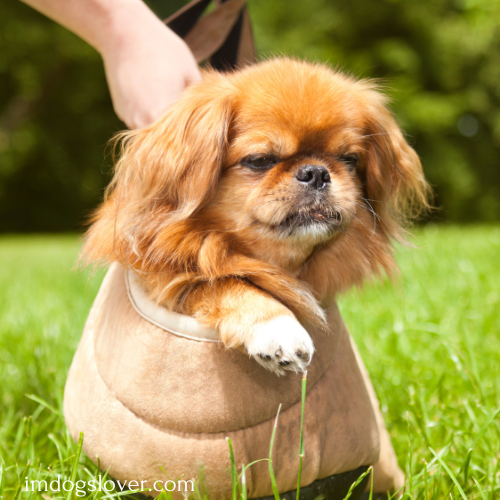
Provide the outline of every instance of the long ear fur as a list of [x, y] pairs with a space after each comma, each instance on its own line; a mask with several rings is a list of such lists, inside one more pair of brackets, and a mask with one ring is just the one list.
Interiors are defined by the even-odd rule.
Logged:
[[83, 253], [88, 261], [103, 260], [120, 260], [127, 263], [141, 258], [160, 227], [185, 220], [205, 206], [215, 194], [222, 166], [231, 116], [231, 103], [215, 88], [218, 83], [216, 75], [209, 73], [206, 78], [212, 86], [205, 84], [201, 89], [196, 86], [187, 90], [178, 102], [156, 123], [146, 128], [122, 133], [118, 137], [121, 154], [116, 166], [114, 177], [106, 192], [105, 201], [93, 217]]
[[339, 293], [355, 285], [360, 285], [368, 278], [385, 274], [394, 275], [398, 268], [393, 258], [391, 239], [405, 242], [403, 226], [430, 208], [429, 201], [431, 190], [424, 176], [421, 164], [417, 154], [408, 144], [394, 119], [386, 106], [386, 99], [371, 82], [358, 82], [362, 89], [363, 103], [367, 111], [365, 119], [366, 145], [366, 155], [358, 171], [363, 181], [364, 197], [363, 205], [365, 209], [359, 211], [355, 220], [344, 234], [340, 235], [334, 245], [329, 245], [319, 249], [315, 256], [306, 263], [300, 275], [315, 291], [327, 303]]
[[366, 127], [369, 137], [368, 155], [365, 174], [366, 192], [367, 197], [373, 207], [386, 222], [386, 228], [389, 236], [399, 238], [399, 226], [409, 222], [430, 208], [429, 200], [431, 191], [429, 185], [425, 179], [419, 158], [415, 151], [409, 146], [396, 122], [386, 107], [386, 99], [382, 94], [371, 90], [371, 106], [372, 112]]

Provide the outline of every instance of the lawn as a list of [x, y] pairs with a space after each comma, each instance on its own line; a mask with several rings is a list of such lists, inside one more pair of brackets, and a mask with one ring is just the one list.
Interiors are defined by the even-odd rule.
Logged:
[[[489, 499], [500, 498], [500, 403], [500, 226], [460, 227], [430, 226], [417, 232], [412, 240], [418, 248], [400, 248], [397, 255], [403, 273], [395, 284], [372, 284], [359, 291], [353, 291], [341, 300], [342, 314], [361, 351], [372, 377], [401, 464], [409, 480], [406, 498], [424, 499], [467, 498]], [[61, 476], [88, 481], [99, 472], [83, 454], [78, 458], [78, 450], [67, 434], [61, 412], [63, 390], [67, 372], [87, 315], [103, 275], [73, 270], [79, 248], [78, 238], [73, 236], [5, 236], [0, 239], [0, 493], [7, 499], [35, 498], [42, 494], [21, 491], [26, 479]], [[51, 498], [70, 498], [72, 494], [51, 492]], [[87, 496], [101, 499], [105, 494], [95, 492]]]

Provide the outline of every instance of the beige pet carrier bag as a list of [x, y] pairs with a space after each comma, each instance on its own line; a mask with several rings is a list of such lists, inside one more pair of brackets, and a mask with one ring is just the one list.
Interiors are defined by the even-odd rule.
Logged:
[[[224, 348], [217, 340], [217, 332], [203, 327], [192, 318], [172, 312], [151, 302], [132, 273], [116, 263], [108, 271], [91, 311], [69, 373], [65, 391], [64, 410], [67, 425], [75, 441], [84, 432], [84, 452], [112, 477], [121, 481], [145, 481], [143, 487], [152, 488], [151, 495], [159, 494], [153, 487], [156, 481], [200, 479], [200, 473], [211, 499], [229, 499], [231, 495], [230, 459], [226, 436], [232, 439], [237, 466], [268, 457], [271, 434], [278, 406], [282, 405], [273, 452], [273, 462], [279, 492], [295, 491], [297, 479], [301, 399], [301, 376], [291, 372], [279, 378], [238, 350]], [[320, 491], [331, 486], [341, 494], [370, 465], [374, 465], [374, 491], [384, 492], [400, 488], [403, 480], [368, 375], [335, 305], [328, 312], [329, 332], [313, 335], [316, 351], [308, 370], [304, 431], [305, 454], [301, 484]], [[272, 495], [267, 461], [252, 465], [246, 475], [249, 499]], [[183, 495], [175, 490], [174, 499]]]

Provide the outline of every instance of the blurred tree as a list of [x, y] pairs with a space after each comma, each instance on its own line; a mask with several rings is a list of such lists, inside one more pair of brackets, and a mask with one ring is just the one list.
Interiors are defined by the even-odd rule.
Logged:
[[[258, 49], [262, 57], [278, 54], [287, 54], [328, 63], [361, 77], [382, 78], [394, 102], [393, 108], [422, 159], [426, 173], [437, 193], [438, 217], [456, 221], [495, 220], [500, 219], [500, 171], [498, 164], [500, 149], [500, 0], [423, 0], [416, 2], [397, 0], [351, 0], [347, 2], [328, 0], [248, 0]], [[99, 55], [81, 40], [20, 2], [0, 2], [0, 231], [56, 231], [80, 228], [88, 213], [98, 202], [109, 176], [110, 165], [104, 153], [107, 140], [123, 126], [114, 115]], [[163, 19], [184, 4], [184, 0], [151, 0], [147, 2]]]
[[74, 229], [82, 222], [86, 211], [95, 205], [100, 197], [106, 176], [103, 172], [103, 149], [112, 132], [121, 128], [114, 114], [107, 91], [103, 68], [98, 54], [75, 36], [20, 2], [1, 2], [0, 8], [0, 144], [0, 231], [54, 231]]
[[[114, 115], [100, 55], [82, 40], [21, 2], [0, 2], [0, 232], [17, 232], [81, 230], [87, 217], [100, 200], [110, 172], [110, 160], [105, 156], [107, 143], [114, 133], [125, 127]], [[184, 4], [183, 0], [153, 1], [149, 2], [161, 16], [168, 16]]]

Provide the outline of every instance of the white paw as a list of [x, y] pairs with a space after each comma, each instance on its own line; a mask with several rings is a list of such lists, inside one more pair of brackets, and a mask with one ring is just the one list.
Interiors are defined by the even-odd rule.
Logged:
[[314, 348], [312, 340], [308, 333], [295, 318], [288, 316], [279, 316], [271, 320], [254, 325], [253, 333], [249, 342], [246, 346], [247, 352], [257, 360], [263, 366], [279, 375], [284, 374], [284, 370], [291, 370], [297, 372], [303, 372], [311, 360], [314, 352]]

